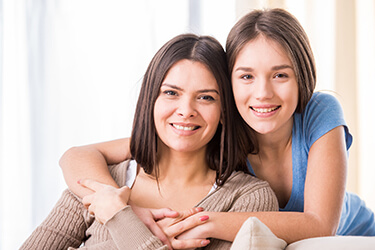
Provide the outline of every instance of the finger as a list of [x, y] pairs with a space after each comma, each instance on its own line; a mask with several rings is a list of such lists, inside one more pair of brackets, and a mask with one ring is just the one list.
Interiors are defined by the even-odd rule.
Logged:
[[86, 208], [87, 210], [90, 205], [91, 205], [93, 198], [93, 194], [91, 195], [87, 195], [82, 198], [82, 203]]
[[[122, 186], [122, 187], [118, 189], [121, 197], [122, 197], [122, 199], [127, 201], [128, 202], [131, 190], [128, 186]], [[112, 187], [110, 187], [113, 189], [116, 189]]]
[[209, 218], [209, 216], [207, 215], [203, 215], [199, 216], [194, 216], [186, 218], [186, 219], [174, 224], [169, 227], [165, 229], [165, 234], [169, 237], [174, 237], [181, 234], [186, 231], [190, 229], [198, 226], [205, 223]]
[[201, 207], [194, 207], [183, 211], [179, 213], [179, 219], [182, 220], [183, 220], [195, 214], [203, 211], [204, 209]]
[[95, 216], [94, 208], [93, 205], [89, 205], [87, 208], [90, 215]]
[[159, 220], [167, 217], [170, 218], [175, 218], [179, 216], [179, 213], [170, 209], [171, 208], [163, 208], [161, 209], [150, 209], [150, 211], [154, 219], [155, 220]]
[[163, 244], [168, 246], [169, 249], [172, 249], [172, 246], [169, 240], [165, 234], [161, 229], [156, 223], [153, 223], [149, 225], [149, 227], [150, 231], [158, 238], [162, 241]]
[[194, 248], [199, 248], [207, 246], [210, 242], [209, 240], [205, 239], [195, 239], [181, 240], [175, 239], [173, 240], [172, 241], [172, 248], [175, 249], [181, 249]]
[[94, 180], [90, 179], [83, 179], [79, 181], [79, 184], [82, 185], [82, 186], [92, 190], [96, 192], [102, 189], [105, 184], [103, 184]]

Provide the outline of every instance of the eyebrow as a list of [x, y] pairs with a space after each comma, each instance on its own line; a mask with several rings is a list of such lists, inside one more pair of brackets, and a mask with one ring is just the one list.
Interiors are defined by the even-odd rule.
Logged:
[[[183, 91], [183, 89], [173, 84], [165, 83], [163, 83], [162, 86], [166, 86], [180, 91]], [[204, 93], [213, 92], [219, 94], [218, 90], [214, 89], [203, 89], [196, 91], [200, 93]]]
[[[293, 67], [287, 64], [283, 64], [281, 65], [277, 65], [272, 67], [271, 70], [278, 70], [282, 69], [289, 68], [293, 70]], [[234, 70], [236, 71], [246, 71], [250, 72], [254, 71], [254, 69], [250, 67], [239, 67]]]
[[280, 65], [274, 66], [273, 65], [272, 70], [278, 70], [282, 69], [289, 68], [293, 70], [293, 67], [287, 64], [282, 64], [284, 65]]

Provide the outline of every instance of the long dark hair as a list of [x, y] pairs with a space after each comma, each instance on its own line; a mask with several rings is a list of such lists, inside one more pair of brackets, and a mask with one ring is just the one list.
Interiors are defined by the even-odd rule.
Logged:
[[184, 59], [200, 62], [205, 65], [213, 74], [218, 84], [221, 103], [221, 122], [218, 126], [216, 133], [207, 145], [207, 154], [206, 159], [210, 168], [216, 171], [216, 181], [218, 185], [222, 185], [235, 169], [247, 172], [246, 161], [247, 152], [245, 152], [245, 148], [251, 146], [251, 140], [249, 140], [245, 129], [236, 125], [240, 123], [241, 118], [234, 104], [233, 94], [229, 78], [228, 69], [226, 61], [226, 55], [220, 43], [214, 38], [207, 36], [199, 36], [192, 34], [183, 34], [172, 39], [159, 49], [151, 61], [144, 76], [135, 113], [131, 138], [131, 153], [134, 159], [139, 163], [146, 173], [150, 174], [153, 173], [157, 179], [159, 172], [157, 165], [157, 135], [154, 120], [154, 106], [159, 94], [161, 85], [169, 69], [178, 62]]

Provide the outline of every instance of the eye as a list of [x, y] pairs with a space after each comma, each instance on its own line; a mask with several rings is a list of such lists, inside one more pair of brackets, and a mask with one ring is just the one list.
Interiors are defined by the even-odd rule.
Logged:
[[172, 90], [166, 90], [162, 92], [164, 94], [168, 96], [177, 96], [177, 92]]
[[253, 76], [249, 74], [244, 74], [246, 75], [242, 75], [240, 78], [244, 80], [248, 80], [253, 79]]
[[288, 78], [288, 75], [283, 73], [279, 73], [275, 75], [275, 78]]
[[198, 99], [210, 101], [215, 101], [215, 98], [209, 95], [203, 95], [205, 96], [200, 96]]

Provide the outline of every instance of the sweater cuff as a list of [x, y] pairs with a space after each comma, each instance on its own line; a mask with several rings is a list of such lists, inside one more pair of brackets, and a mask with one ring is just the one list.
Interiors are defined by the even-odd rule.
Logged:
[[138, 217], [133, 211], [129, 205], [124, 208], [115, 214], [112, 218], [107, 221], [104, 225], [109, 231], [114, 242], [119, 249], [159, 249], [163, 247], [163, 243], [155, 236], [151, 232], [146, 226]]

